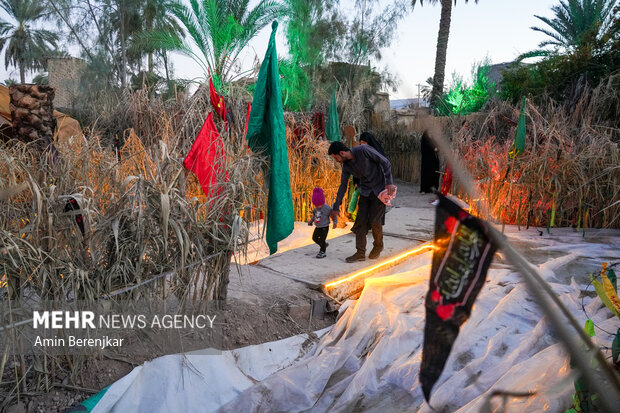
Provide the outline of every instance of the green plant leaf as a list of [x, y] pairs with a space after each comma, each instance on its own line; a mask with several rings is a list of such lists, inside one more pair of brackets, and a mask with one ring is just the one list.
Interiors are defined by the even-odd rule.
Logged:
[[620, 329], [619, 327], [612, 343], [612, 359], [614, 363], [617, 363], [620, 356]]
[[595, 336], [594, 325], [591, 319], [587, 319], [585, 323], [584, 329], [590, 338]]

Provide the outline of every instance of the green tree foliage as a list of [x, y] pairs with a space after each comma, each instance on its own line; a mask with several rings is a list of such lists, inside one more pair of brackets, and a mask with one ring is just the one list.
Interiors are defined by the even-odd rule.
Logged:
[[[88, 62], [102, 64], [105, 60], [105, 68], [110, 70], [112, 75], [109, 79], [109, 86], [120, 85], [123, 89], [127, 84], [128, 79], [143, 70], [145, 56], [147, 69], [152, 76], [158, 56], [162, 62], [168, 80], [170, 76], [166, 53], [143, 42], [144, 34], [158, 30], [167, 30], [172, 37], [182, 32], [178, 21], [170, 14], [171, 0], [46, 0], [52, 9], [60, 27], [66, 30], [69, 42], [79, 45], [83, 56]], [[94, 65], [89, 65], [89, 70], [94, 69]], [[95, 78], [101, 75], [94, 73]]]
[[[432, 91], [434, 83], [433, 77], [428, 77], [425, 82], [421, 89], [422, 97], [423, 98], [425, 102], [429, 103], [432, 95]], [[443, 91], [442, 89], [442, 93], [443, 95]]]
[[474, 64], [472, 71], [473, 84], [469, 85], [459, 76], [453, 73], [453, 80], [447, 92], [442, 95], [438, 102], [436, 109], [438, 114], [442, 116], [455, 115], [465, 115], [479, 111], [494, 92], [495, 87], [495, 83], [490, 80], [488, 76], [489, 65], [487, 60], [483, 62]]
[[380, 60], [382, 56], [382, 50], [390, 46], [397, 32], [397, 25], [404, 17], [408, 11], [406, 2], [400, 1], [387, 2], [376, 0], [355, 0], [355, 13], [349, 27], [348, 34], [345, 41], [345, 47], [340, 49], [342, 60], [356, 65], [365, 64], [371, 59]]
[[48, 14], [44, 4], [38, 0], [0, 0], [0, 6], [9, 17], [9, 21], [0, 20], [0, 50], [5, 50], [5, 68], [12, 66], [18, 68], [20, 75], [20, 82], [25, 84], [25, 72], [42, 69], [45, 65], [45, 57], [50, 55], [57, 46], [58, 35], [48, 30], [34, 28], [35, 23], [45, 20]]
[[[446, 65], [447, 50], [451, 20], [452, 0], [428, 0], [432, 4], [441, 3], [441, 14], [437, 43], [434, 74], [433, 77], [434, 82], [430, 102], [431, 107], [436, 107], [437, 101], [441, 95], [444, 88], [445, 67]], [[416, 0], [410, 0], [413, 8], [417, 2]], [[423, 0], [420, 0], [420, 4], [423, 5]], [[456, 4], [456, 0], [454, 0], [455, 6]], [[469, 0], [465, 0], [466, 4]], [[475, 0], [476, 4], [479, 0]]]
[[35, 76], [34, 77], [32, 81], [34, 84], [41, 85], [45, 85], [49, 84], [48, 74], [46, 73], [40, 73]]
[[180, 38], [172, 35], [167, 31], [160, 31], [148, 36], [153, 48], [165, 50], [175, 50], [192, 58], [201, 68], [206, 77], [210, 71], [225, 84], [233, 79], [233, 71], [234, 65], [239, 55], [251, 39], [255, 37], [257, 32], [283, 13], [283, 7], [279, 1], [262, 0], [253, 8], [249, 8], [249, 0], [192, 0], [190, 6], [181, 1], [177, 0], [172, 3], [170, 11], [179, 21], [187, 36]]
[[316, 0], [286, 0], [287, 27], [286, 32], [290, 56], [281, 63], [282, 83], [287, 109], [292, 110], [303, 110], [316, 103], [326, 104], [334, 88], [338, 83], [344, 96], [359, 94], [366, 105], [370, 106], [370, 96], [383, 84], [391, 85], [390, 73], [385, 70], [378, 76], [376, 66], [381, 61], [382, 51], [392, 43], [397, 32], [397, 25], [409, 10], [408, 0], [381, 1], [377, 0], [358, 0], [346, 6], [355, 6], [348, 11], [340, 1]]
[[[620, 68], [620, 24], [618, 18], [620, 7], [610, 7], [610, 1], [598, 1], [574, 0], [568, 2], [562, 1], [552, 8], [556, 17], [552, 19], [540, 19], [548, 23], [553, 30], [534, 29], [546, 33], [553, 39], [541, 43], [538, 47], [553, 45], [553, 49], [541, 49], [520, 56], [514, 66], [504, 72], [501, 87], [503, 97], [516, 103], [523, 96], [529, 95], [536, 99], [548, 96], [557, 101], [565, 103], [569, 110], [574, 107], [579, 99], [588, 88], [597, 86]], [[529, 65], [519, 64], [520, 60], [529, 56], [545, 56], [540, 61]], [[618, 115], [611, 113], [602, 118], [612, 119]]]
[[[603, 48], [605, 43], [617, 35], [617, 26], [614, 30], [614, 17], [617, 12], [617, 0], [560, 0], [559, 4], [551, 8], [554, 14], [552, 19], [536, 15], [536, 18], [545, 23], [547, 27], [531, 27], [532, 30], [540, 32], [550, 37], [539, 44], [539, 49], [521, 55], [518, 60], [522, 60], [529, 57], [544, 56], [561, 53], [573, 53], [581, 49], [590, 52], [595, 49]], [[552, 49], [545, 48], [553, 45]]]
[[116, 51], [116, 60], [119, 66], [119, 75], [122, 89], [127, 85], [128, 73], [128, 69], [139, 69], [141, 65], [142, 52], [131, 47], [132, 44], [142, 31], [142, 19], [141, 0], [102, 0], [100, 6], [103, 11], [99, 19], [100, 35], [100, 42], [107, 45], [112, 52]]
[[[349, 22], [346, 36], [338, 47], [335, 60], [348, 63], [350, 66], [342, 66], [335, 71], [341, 75], [334, 75], [343, 86], [349, 96], [354, 95], [353, 90], [361, 86], [366, 88], [364, 99], [369, 109], [369, 92], [377, 90], [374, 86], [376, 82], [377, 64], [382, 59], [382, 51], [391, 45], [397, 33], [397, 25], [409, 11], [407, 0], [396, 0], [388, 2], [377, 0], [355, 0], [355, 11]], [[384, 69], [380, 72], [379, 80], [386, 86], [394, 86], [393, 80], [388, 70]], [[343, 70], [348, 68], [345, 78], [343, 78]], [[329, 91], [334, 90], [331, 85]]]
[[[172, 0], [142, 0], [143, 28], [143, 33], [147, 35], [150, 33], [162, 32], [168, 32], [171, 36], [175, 36], [179, 37], [183, 35], [183, 30], [180, 25], [178, 20], [169, 12], [173, 6]], [[151, 77], [154, 73], [154, 53], [158, 52], [162, 57], [166, 74], [166, 79], [170, 81], [169, 71], [167, 63], [167, 58], [166, 51], [155, 48], [148, 41], [144, 42], [140, 37], [134, 46], [147, 53], [147, 69]]]
[[346, 34], [346, 24], [336, 7], [338, 2], [322, 0], [285, 0], [286, 27], [285, 32], [289, 50], [289, 57], [280, 60], [280, 72], [282, 76], [282, 87], [286, 110], [308, 110], [313, 100], [313, 85], [316, 81], [316, 69], [324, 65], [330, 57], [334, 56], [336, 45], [339, 44], [339, 39]]

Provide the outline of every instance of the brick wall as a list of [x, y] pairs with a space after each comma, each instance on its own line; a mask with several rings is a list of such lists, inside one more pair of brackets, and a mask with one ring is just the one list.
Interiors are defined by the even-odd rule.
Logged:
[[62, 58], [49, 58], [47, 62], [48, 68], [49, 85], [54, 87], [56, 91], [56, 95], [54, 101], [55, 108], [60, 109], [74, 109], [75, 101], [77, 95], [80, 78], [86, 66], [86, 62], [84, 60], [72, 57], [64, 57]]

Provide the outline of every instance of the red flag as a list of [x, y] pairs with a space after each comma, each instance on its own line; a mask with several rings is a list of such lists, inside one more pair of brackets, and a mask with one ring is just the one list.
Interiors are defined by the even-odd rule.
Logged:
[[440, 192], [442, 195], [446, 196], [448, 193], [452, 184], [452, 174], [450, 165], [448, 164], [445, 171], [443, 178], [441, 187]]
[[227, 112], [224, 99], [222, 96], [219, 96], [215, 88], [211, 77], [210, 76], [209, 81], [210, 100], [215, 112], [218, 114], [221, 119], [227, 122]]
[[[183, 162], [184, 167], [191, 171], [197, 176], [205, 195], [209, 196], [214, 186], [217, 186], [217, 176], [221, 173], [225, 159], [225, 154], [222, 140], [215, 126], [212, 113], [209, 113], [207, 118], [188, 154]], [[228, 181], [228, 174], [226, 172], [225, 181]], [[222, 188], [219, 188], [218, 193], [220, 193]]]

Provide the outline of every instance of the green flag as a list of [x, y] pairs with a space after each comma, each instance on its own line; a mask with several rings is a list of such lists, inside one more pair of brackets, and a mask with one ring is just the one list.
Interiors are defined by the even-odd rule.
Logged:
[[259, 72], [249, 117], [247, 133], [248, 144], [253, 152], [264, 151], [270, 157], [268, 208], [266, 228], [266, 239], [271, 255], [277, 251], [277, 243], [291, 234], [294, 228], [294, 219], [285, 127], [281, 94], [275, 38], [278, 24], [275, 20], [272, 25], [272, 31], [267, 50]]
[[512, 149], [509, 153], [510, 156], [513, 157], [520, 154], [524, 152], [525, 147], [526, 127], [525, 111], [526, 105], [526, 98], [524, 97], [522, 101], [522, 106], [520, 115], [513, 143]]
[[333, 93], [329, 110], [328, 115], [327, 123], [325, 132], [328, 140], [333, 142], [341, 140], [340, 134], [338, 113], [337, 110], [337, 100], [336, 102], [337, 86]]

